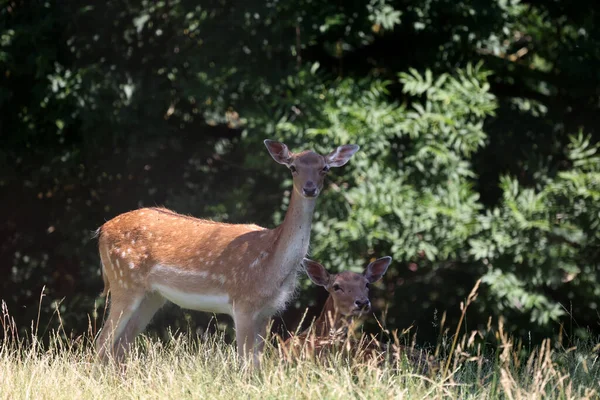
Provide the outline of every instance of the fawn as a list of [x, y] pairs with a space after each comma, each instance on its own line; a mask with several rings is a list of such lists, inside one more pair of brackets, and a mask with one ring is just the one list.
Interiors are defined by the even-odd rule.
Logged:
[[382, 365], [390, 355], [393, 360], [397, 360], [401, 354], [405, 355], [410, 363], [427, 371], [436, 365], [422, 351], [395, 344], [388, 345], [371, 338], [361, 337], [357, 340], [352, 337], [355, 317], [360, 317], [369, 313], [371, 306], [369, 298], [369, 285], [380, 280], [387, 270], [392, 260], [388, 255], [370, 263], [362, 274], [348, 271], [341, 272], [337, 274], [330, 274], [320, 263], [304, 258], [303, 265], [311, 281], [327, 290], [329, 295], [319, 316], [310, 327], [301, 333], [287, 339], [281, 346], [287, 358], [303, 356], [323, 356], [333, 351], [343, 351], [351, 355], [353, 359], [366, 362], [373, 362]]

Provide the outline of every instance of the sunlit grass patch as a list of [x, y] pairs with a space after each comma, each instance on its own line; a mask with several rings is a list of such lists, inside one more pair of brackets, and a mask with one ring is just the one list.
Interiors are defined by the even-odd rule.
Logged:
[[[350, 398], [371, 399], [405, 398], [412, 399], [481, 399], [494, 398], [517, 399], [568, 399], [597, 398], [600, 391], [600, 366], [598, 360], [598, 346], [590, 341], [565, 350], [547, 340], [524, 357], [513, 338], [505, 334], [501, 323], [492, 331], [499, 341], [495, 351], [483, 351], [481, 343], [472, 338], [486, 335], [486, 331], [460, 335], [454, 343], [453, 337], [445, 337], [438, 348], [439, 354], [453, 355], [446, 374], [443, 367], [429, 374], [415, 369], [407, 357], [381, 364], [372, 363], [340, 353], [329, 353], [326, 361], [304, 358], [288, 361], [274, 340], [267, 344], [260, 370], [253, 370], [238, 362], [235, 346], [226, 342], [223, 334], [198, 337], [179, 333], [165, 342], [144, 336], [140, 337], [122, 365], [102, 364], [96, 360], [91, 333], [66, 340], [64, 332], [49, 332], [44, 345], [34, 336], [24, 338], [18, 336], [9, 316], [5, 314], [2, 320], [4, 338], [0, 348], [0, 398], [5, 399], [147, 399], [237, 398], [252, 399], [346, 399]], [[446, 358], [439, 357], [440, 365], [445, 365]]]

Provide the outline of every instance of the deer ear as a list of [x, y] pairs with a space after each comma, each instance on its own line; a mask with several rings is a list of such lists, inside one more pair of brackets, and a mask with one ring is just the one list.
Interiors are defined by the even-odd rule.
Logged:
[[277, 162], [284, 165], [289, 165], [291, 162], [291, 155], [286, 145], [282, 143], [272, 140], [264, 140], [264, 143], [273, 159]]
[[369, 283], [373, 283], [379, 280], [386, 272], [393, 258], [386, 256], [378, 259], [369, 264], [366, 269], [364, 274], [367, 279]]
[[302, 261], [302, 265], [303, 265], [311, 281], [317, 285], [325, 287], [329, 284], [330, 276], [326, 270], [320, 263], [304, 258]]
[[343, 145], [338, 147], [333, 151], [326, 156], [325, 157], [327, 164], [331, 167], [340, 167], [346, 164], [352, 156], [352, 155], [358, 151], [360, 147], [357, 145]]

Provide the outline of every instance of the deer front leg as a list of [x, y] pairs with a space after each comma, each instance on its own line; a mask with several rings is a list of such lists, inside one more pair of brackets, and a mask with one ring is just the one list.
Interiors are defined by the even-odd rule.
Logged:
[[259, 316], [256, 320], [255, 327], [256, 325], [255, 334], [255, 346], [254, 351], [255, 361], [259, 358], [264, 348], [265, 341], [267, 337], [267, 329], [269, 326], [270, 320], [270, 316]]
[[234, 312], [234, 321], [236, 333], [236, 338], [238, 355], [242, 361], [246, 361], [250, 360], [250, 356], [253, 355], [254, 351], [256, 328], [256, 322], [252, 314], [253, 313], [238, 312]]

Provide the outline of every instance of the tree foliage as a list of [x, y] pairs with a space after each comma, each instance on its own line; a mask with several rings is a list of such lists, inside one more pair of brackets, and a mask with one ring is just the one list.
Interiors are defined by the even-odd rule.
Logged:
[[[324, 153], [345, 142], [362, 146], [349, 165], [331, 175], [317, 208], [310, 255], [332, 270], [362, 269], [371, 258], [390, 254], [395, 260], [382, 291], [376, 291], [390, 327], [404, 328], [414, 323], [425, 340], [436, 337], [440, 312], [447, 311], [451, 323], [460, 303], [478, 277], [484, 282], [477, 310], [468, 317], [475, 324], [503, 315], [514, 332], [552, 334], [560, 323], [575, 327], [570, 334], [585, 335], [597, 330], [598, 266], [600, 258], [600, 163], [597, 114], [600, 65], [598, 15], [577, 2], [368, 0], [364, 2], [334, 2], [318, 0], [215, 1], [163, 0], [54, 2], [3, 1], [0, 13], [0, 192], [4, 207], [0, 213], [0, 294], [25, 328], [36, 317], [41, 289], [45, 286], [41, 320], [48, 321], [58, 307], [69, 330], [84, 330], [101, 285], [96, 247], [90, 233], [107, 219], [135, 207], [159, 204], [193, 215], [232, 222], [256, 222], [270, 227], [283, 220], [290, 180], [286, 170], [272, 163], [261, 144], [265, 137], [282, 140], [295, 150], [311, 148]], [[294, 310], [313, 303], [316, 290], [305, 283], [303, 292], [284, 319], [297, 320]]]

